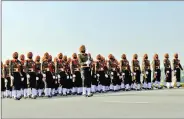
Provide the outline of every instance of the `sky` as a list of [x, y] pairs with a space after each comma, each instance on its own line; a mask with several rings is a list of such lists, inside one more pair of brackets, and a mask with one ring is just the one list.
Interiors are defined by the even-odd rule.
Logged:
[[163, 57], [165, 53], [169, 53], [172, 60], [173, 58], [173, 54], [177, 52], [182, 63], [184, 64], [184, 14], [184, 2], [166, 2], [133, 1], [129, 2], [123, 1], [110, 2], [108, 1], [98, 2], [90, 1], [92, 2], [78, 1], [63, 1], [57, 2], [51, 1], [44, 2], [39, 1], [35, 2], [32, 1], [26, 2], [21, 1], [17, 2], [10, 1], [8, 2], [3, 2], [2, 7], [2, 60], [11, 59], [12, 57], [12, 53], [16, 51], [20, 54], [27, 54], [27, 52], [32, 51], [34, 56], [38, 55], [43, 56], [44, 52], [49, 52], [54, 58], [60, 52], [66, 55], [71, 56], [74, 52], [78, 53], [80, 45], [84, 44], [95, 59], [97, 54], [101, 54], [107, 57], [111, 52], [119, 61], [122, 54], [126, 52], [128, 60], [132, 60], [133, 53], [137, 53], [141, 62], [145, 53], [149, 54], [149, 59], [152, 60], [155, 53], [159, 54], [161, 62], [163, 62]]

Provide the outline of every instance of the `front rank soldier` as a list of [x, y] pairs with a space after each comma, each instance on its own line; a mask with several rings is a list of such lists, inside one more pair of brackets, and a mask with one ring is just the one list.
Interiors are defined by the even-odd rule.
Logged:
[[97, 59], [95, 67], [95, 71], [97, 75], [97, 77], [99, 81], [98, 87], [98, 91], [106, 92], [106, 77], [108, 77], [105, 70], [106, 70], [105, 67], [105, 62], [103, 60], [101, 55], [99, 55], [101, 54], [97, 55], [96, 59]]
[[23, 77], [21, 81], [22, 81], [21, 86], [21, 95], [25, 97], [23, 98], [27, 98], [29, 93], [27, 92], [30, 90], [27, 90], [28, 88], [27, 80], [26, 71], [25, 61], [26, 63], [25, 58], [25, 57], [22, 53], [20, 56], [21, 68], [21, 73]]
[[36, 65], [32, 58], [33, 56], [32, 52], [29, 52], [27, 55], [28, 60], [27, 58], [26, 63], [26, 69], [27, 77], [28, 81], [26, 82], [28, 82], [29, 92], [32, 92], [28, 94], [31, 98], [36, 99], [37, 94], [36, 85], [36, 78], [35, 65]]
[[48, 83], [47, 81], [49, 91], [51, 91], [49, 94], [52, 96], [56, 96], [56, 93], [55, 88], [57, 84], [57, 78], [55, 74], [55, 64], [52, 60], [52, 56], [50, 55], [49, 54], [48, 61], [48, 66], [50, 74], [50, 77]]
[[43, 92], [44, 87], [44, 83], [42, 79], [43, 79], [42, 72], [41, 74], [41, 69], [40, 56], [36, 56], [35, 61], [35, 65], [36, 79], [36, 88], [38, 92], [38, 96], [41, 97]]
[[70, 69], [73, 79], [73, 92], [72, 90], [73, 93], [77, 92], [77, 95], [82, 95], [82, 80], [80, 70], [80, 66], [79, 62], [77, 58], [77, 54], [75, 53], [73, 53], [71, 62], [70, 63]]
[[[80, 54], [78, 54], [78, 58], [81, 68], [81, 74], [83, 81], [83, 95], [85, 95], [89, 97], [90, 97], [92, 96], [91, 89], [92, 76], [91, 75], [91, 62], [92, 64], [91, 60], [92, 62], [90, 55], [86, 53], [86, 49], [84, 45], [83, 45], [79, 48]], [[87, 95], [86, 93], [87, 90]]]
[[5, 96], [5, 88], [6, 90], [5, 85], [5, 80], [3, 72], [3, 62], [1, 60], [1, 97], [4, 98]]
[[180, 82], [181, 80], [181, 70], [183, 70], [182, 65], [181, 67], [180, 60], [178, 58], [178, 53], [176, 53], [175, 55], [174, 53], [173, 66], [174, 74], [176, 77], [177, 83], [177, 87], [180, 88], [181, 86]]
[[125, 54], [122, 54], [121, 58], [123, 59], [120, 61], [120, 70], [122, 77], [124, 81], [125, 89], [126, 91], [130, 90], [129, 81], [129, 75], [130, 77], [129, 68], [129, 61], [127, 59]]
[[118, 73], [118, 63], [115, 58], [112, 54], [109, 54], [108, 58], [109, 58], [107, 65], [108, 69], [108, 70], [110, 73], [111, 82], [110, 89], [114, 91], [118, 91], [118, 82], [119, 78]]
[[149, 91], [152, 87], [151, 86], [151, 74], [150, 61], [148, 60], [148, 56], [146, 53], [143, 58], [142, 65], [143, 80], [144, 80], [143, 88], [145, 89], [149, 89]]
[[163, 71], [165, 71], [166, 81], [167, 88], [172, 88], [171, 81], [172, 83], [172, 74], [171, 63], [169, 59], [169, 55], [167, 52], [164, 57], [165, 57], [164, 62], [164, 66], [165, 70]]
[[139, 91], [141, 89], [140, 84], [141, 84], [140, 79], [141, 72], [140, 65], [138, 58], [138, 56], [139, 55], [135, 54], [133, 56], [132, 65], [132, 69], [133, 81], [134, 85], [133, 83], [133, 89], [135, 89]]
[[98, 84], [97, 77], [95, 73], [95, 67], [96, 61], [92, 61], [91, 66], [92, 79], [91, 83], [92, 83], [91, 87], [91, 91], [92, 93], [96, 93]]
[[7, 98], [11, 98], [12, 96], [12, 89], [11, 85], [10, 72], [10, 67], [9, 63], [10, 65], [9, 60], [6, 60], [6, 61], [3, 68], [4, 70], [4, 75], [6, 86], [5, 84], [6, 88], [6, 96]]
[[63, 89], [62, 91], [64, 80], [66, 80], [67, 76], [66, 78], [66, 75], [64, 67], [63, 54], [61, 53], [58, 54], [58, 59], [56, 63], [55, 62], [56, 72], [57, 76], [59, 85], [58, 91], [61, 96], [63, 91]]
[[49, 55], [46, 51], [46, 53], [44, 53], [44, 57], [43, 57], [41, 65], [43, 66], [41, 66], [42, 70], [43, 79], [45, 86], [44, 85], [45, 89], [45, 96], [50, 97], [51, 97], [51, 90], [52, 84], [51, 86], [52, 82], [52, 77], [53, 79], [52, 74], [50, 71], [49, 66], [49, 59], [48, 61], [49, 57]]
[[[159, 54], [155, 54], [153, 58], [152, 66], [153, 72], [153, 82], [154, 84], [153, 85], [155, 88], [162, 89], [161, 85], [160, 87], [161, 75], [160, 62], [158, 55]], [[157, 84], [158, 86], [159, 87], [156, 86]]]
[[21, 70], [21, 63], [18, 59], [18, 53], [16, 52], [13, 53], [13, 58], [10, 62], [10, 71], [11, 81], [11, 85], [13, 88], [12, 95], [15, 99], [16, 100], [20, 100], [21, 98], [21, 81], [22, 77]]

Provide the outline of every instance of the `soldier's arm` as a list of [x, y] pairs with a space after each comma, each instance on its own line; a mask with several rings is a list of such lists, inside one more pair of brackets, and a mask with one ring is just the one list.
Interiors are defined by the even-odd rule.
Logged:
[[8, 75], [13, 76], [13, 70], [12, 61], [10, 61], [10, 62], [9, 66], [10, 64], [9, 72], [10, 74]]
[[132, 71], [133, 73], [134, 71], [134, 63], [133, 59], [131, 63]]
[[55, 73], [58, 74], [58, 61], [57, 61], [54, 63], [55, 67]]
[[139, 66], [140, 71], [141, 73], [141, 68], [140, 63], [138, 60]]
[[163, 62], [165, 68], [166, 66], [167, 68], [166, 60], [165, 58]]
[[172, 67], [174, 71], [175, 69], [175, 60], [173, 58], [172, 63]]
[[42, 61], [41, 66], [41, 72], [44, 73], [44, 61]]
[[98, 68], [98, 62], [95, 62], [95, 72], [93, 73], [97, 74], [98, 70], [97, 72]]
[[28, 60], [26, 60], [25, 63], [25, 72], [28, 73]]
[[120, 60], [120, 67], [119, 65], [120, 69], [120, 73], [122, 73], [122, 60]]
[[146, 72], [145, 71], [145, 61], [143, 59], [142, 64], [142, 73]]
[[179, 62], [179, 66], [182, 71], [183, 69], [180, 63]]
[[71, 60], [70, 64], [70, 68], [71, 74], [74, 74], [73, 66], [73, 62]]

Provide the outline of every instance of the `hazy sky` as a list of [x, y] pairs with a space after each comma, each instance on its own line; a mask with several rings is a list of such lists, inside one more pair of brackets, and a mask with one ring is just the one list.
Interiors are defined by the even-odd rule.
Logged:
[[32, 51], [36, 55], [42, 55], [46, 51], [50, 53], [54, 56], [61, 52], [70, 56], [74, 52], [78, 52], [79, 46], [84, 43], [93, 57], [100, 53], [107, 57], [109, 53], [113, 53], [118, 60], [122, 53], [126, 53], [129, 60], [131, 60], [134, 53], [138, 53], [140, 61], [144, 53], [148, 53], [151, 61], [154, 53], [159, 53], [161, 61], [163, 60], [163, 56], [166, 52], [170, 53], [170, 57], [173, 58], [173, 54], [178, 51], [180, 60], [184, 65], [184, 2], [147, 2], [149, 1], [141, 2], [106, 2], [78, 2], [51, 2], [3, 2], [2, 7], [3, 19], [2, 28], [3, 32], [2, 49], [2, 55], [3, 61], [8, 58], [11, 58], [14, 51], [25, 54], [29, 51]]

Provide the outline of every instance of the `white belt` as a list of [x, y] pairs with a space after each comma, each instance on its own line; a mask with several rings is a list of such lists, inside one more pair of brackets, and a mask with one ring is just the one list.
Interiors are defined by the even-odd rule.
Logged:
[[61, 71], [64, 71], [64, 68], [60, 68]]
[[33, 68], [28, 68], [30, 69], [28, 70], [33, 72], [34, 71]]

